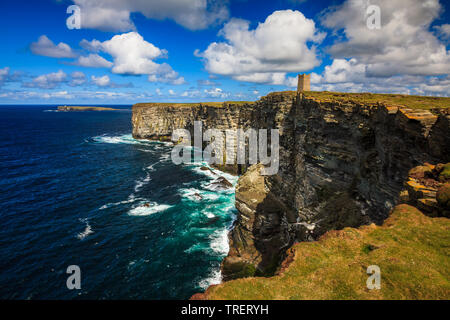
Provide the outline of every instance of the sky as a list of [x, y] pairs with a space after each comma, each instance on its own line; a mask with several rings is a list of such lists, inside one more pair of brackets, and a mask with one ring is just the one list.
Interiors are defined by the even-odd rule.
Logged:
[[253, 101], [273, 91], [295, 90], [299, 73], [311, 73], [311, 90], [323, 91], [393, 93], [439, 96], [450, 96], [450, 1], [438, 0], [273, 0], [269, 1], [241, 0], [218, 1], [214, 0], [43, 0], [39, 1], [1, 0], [0, 5], [0, 29], [2, 33], [2, 44], [0, 52], [0, 104], [131, 104], [139, 102], [191, 102], [243, 100]]

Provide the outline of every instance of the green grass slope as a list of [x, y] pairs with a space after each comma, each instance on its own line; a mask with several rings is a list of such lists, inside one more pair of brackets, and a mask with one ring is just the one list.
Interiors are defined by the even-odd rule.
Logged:
[[[326, 233], [319, 241], [299, 243], [293, 246], [290, 254], [286, 260], [284, 269], [279, 275], [269, 278], [249, 278], [234, 280], [210, 287], [205, 293], [192, 297], [203, 299], [409, 299], [450, 299], [450, 220], [446, 218], [431, 218], [422, 214], [418, 209], [408, 205], [398, 205], [382, 226], [363, 226], [358, 229], [350, 228]], [[381, 289], [368, 290], [366, 284], [368, 276], [367, 267], [371, 265], [379, 265], [381, 272]]]

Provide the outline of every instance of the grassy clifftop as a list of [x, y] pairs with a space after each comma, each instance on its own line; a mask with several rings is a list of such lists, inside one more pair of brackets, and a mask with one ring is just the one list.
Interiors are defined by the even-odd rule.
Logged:
[[[322, 91], [311, 91], [303, 93], [305, 97], [324, 101], [353, 102], [367, 104], [375, 104], [380, 103], [386, 105], [407, 107], [413, 109], [419, 109], [426, 110], [438, 108], [450, 108], [450, 98], [446, 97], [439, 97], [419, 96], [396, 94], [353, 93], [346, 93]], [[230, 104], [239, 105], [252, 104], [255, 102], [249, 101], [226, 101], [224, 102], [207, 102], [185, 103], [141, 103], [135, 104], [135, 107], [153, 107], [160, 106], [183, 107], [191, 107], [201, 105], [221, 108]], [[282, 94], [296, 96], [297, 92], [295, 91], [270, 92], [266, 97]]]
[[420, 96], [396, 94], [385, 94], [363, 93], [344, 93], [323, 91], [321, 92], [310, 91], [304, 93], [305, 97], [316, 99], [323, 101], [331, 101], [348, 102], [350, 101], [367, 104], [374, 104], [378, 103], [395, 106], [404, 106], [413, 109], [423, 109], [427, 110], [437, 108], [450, 108], [450, 98], [446, 97], [438, 97]]
[[[405, 204], [397, 206], [382, 226], [369, 225], [358, 229], [346, 228], [340, 231], [329, 231], [318, 242], [305, 242], [294, 245], [285, 263], [284, 270], [279, 275], [269, 278], [249, 278], [234, 280], [210, 287], [203, 295], [197, 295], [192, 298], [211, 299], [418, 299], [450, 299], [450, 220], [446, 218], [429, 218], [413, 207]], [[370, 290], [365, 286], [368, 276], [366, 272], [368, 265], [378, 265], [381, 270], [381, 290]]]

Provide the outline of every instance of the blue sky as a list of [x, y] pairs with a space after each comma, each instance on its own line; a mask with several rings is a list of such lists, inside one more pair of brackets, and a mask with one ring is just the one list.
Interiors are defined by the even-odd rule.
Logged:
[[[2, 0], [0, 4], [0, 26], [4, 38], [0, 55], [0, 104], [127, 104], [149, 101], [201, 101], [254, 100], [272, 91], [291, 90], [295, 88], [296, 73], [312, 73], [312, 90], [322, 90], [352, 92], [388, 92], [427, 95], [450, 96], [450, 16], [448, 3], [437, 0], [371, 0], [322, 1], [304, 0], [247, 1], [167, 0], [134, 0], [14, 1]], [[81, 29], [69, 29], [66, 25], [68, 6], [76, 4], [80, 9]], [[380, 17], [380, 28], [369, 28], [367, 21], [375, 18], [369, 6], [379, 7]]]

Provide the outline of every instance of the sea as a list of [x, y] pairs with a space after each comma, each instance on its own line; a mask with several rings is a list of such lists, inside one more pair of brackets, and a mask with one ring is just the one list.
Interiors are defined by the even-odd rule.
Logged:
[[[23, 106], [11, 106], [1, 105], [0, 110], [0, 299], [186, 299], [221, 281], [220, 264], [229, 251], [227, 235], [236, 215], [234, 188], [218, 189], [211, 183], [221, 175], [235, 185], [238, 177], [217, 171], [202, 170], [206, 162], [176, 165], [172, 163], [170, 155], [173, 147], [168, 143], [132, 139], [131, 106], [113, 106], [120, 111], [58, 112], [56, 106], [31, 105]], [[74, 275], [79, 277], [79, 289], [67, 284], [73, 283]], [[76, 266], [80, 272], [75, 275], [69, 266]]]

